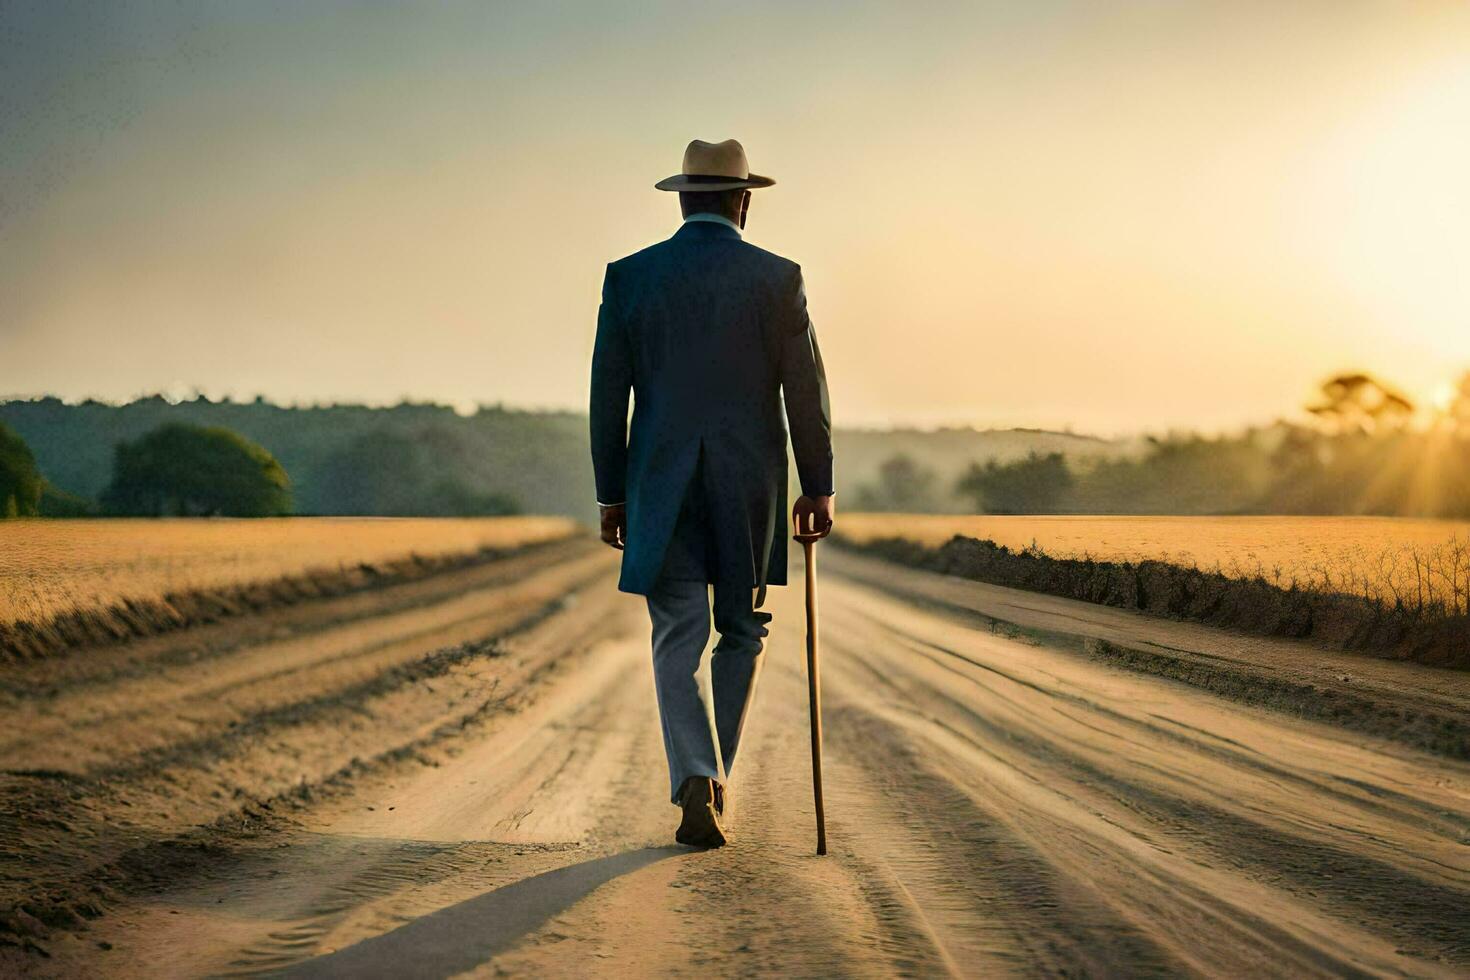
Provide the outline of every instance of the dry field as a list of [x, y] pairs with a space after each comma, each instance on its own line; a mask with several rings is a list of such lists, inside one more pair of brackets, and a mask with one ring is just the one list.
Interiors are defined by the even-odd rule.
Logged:
[[483, 548], [507, 548], [570, 534], [574, 526], [569, 520], [547, 517], [457, 519], [365, 518], [28, 520], [0, 522], [0, 622], [38, 621], [72, 609], [109, 605], [125, 598], [150, 598], [172, 592], [264, 581], [308, 570], [384, 561], [407, 556], [468, 552]]
[[1359, 585], [1389, 577], [1413, 577], [1412, 555], [1427, 559], [1446, 552], [1454, 542], [1470, 543], [1470, 522], [1368, 517], [1306, 517], [1036, 516], [845, 514], [840, 517], [840, 533], [857, 543], [884, 537], [901, 537], [929, 546], [939, 546], [956, 534], [993, 541], [1017, 551], [1033, 546], [1054, 557], [1122, 561], [1157, 560], [1239, 575], [1261, 574], [1277, 583], [1321, 583], [1328, 574], [1334, 583], [1348, 577]]

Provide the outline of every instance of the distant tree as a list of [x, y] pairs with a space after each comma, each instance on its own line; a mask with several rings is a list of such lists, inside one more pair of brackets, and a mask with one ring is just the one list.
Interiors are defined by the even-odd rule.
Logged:
[[857, 491], [857, 509], [868, 511], [919, 513], [933, 512], [937, 508], [936, 492], [937, 476], [932, 469], [920, 465], [908, 454], [899, 454], [881, 463], [876, 484], [863, 484]]
[[103, 506], [111, 513], [142, 516], [271, 516], [291, 513], [291, 503], [287, 473], [267, 450], [227, 429], [167, 423], [135, 441], [116, 445], [112, 481], [102, 495]]
[[1353, 372], [1335, 375], [1322, 384], [1320, 401], [1306, 407], [1321, 422], [1330, 434], [1339, 435], [1358, 433], [1379, 434], [1403, 428], [1413, 415], [1414, 405], [1410, 400], [1385, 383], [1365, 373]]
[[329, 457], [318, 475], [326, 513], [381, 516], [414, 514], [418, 507], [422, 490], [418, 476], [423, 456], [427, 453], [426, 445], [404, 433], [384, 427], [357, 437]]
[[1461, 486], [1466, 455], [1450, 446], [1432, 446], [1425, 441], [1431, 437], [1410, 427], [1414, 404], [1389, 385], [1365, 373], [1344, 373], [1329, 379], [1322, 385], [1321, 401], [1306, 407], [1316, 420], [1315, 426], [1293, 426], [1271, 457], [1273, 478], [1254, 510], [1270, 513], [1366, 514], [1414, 516], [1453, 516], [1464, 511], [1467, 501]]
[[478, 489], [457, 472], [466, 450], [453, 430], [434, 423], [411, 433], [384, 428], [361, 435], [331, 457], [319, 475], [331, 513], [385, 516], [496, 516], [520, 513], [521, 507], [514, 496], [503, 491]]
[[1058, 512], [1072, 489], [1073, 477], [1061, 452], [1042, 455], [1033, 452], [1023, 460], [1002, 464], [992, 459], [983, 464], [972, 464], [956, 483], [956, 493], [973, 498], [977, 511], [992, 514], [1042, 514]]
[[1163, 437], [1149, 436], [1144, 442], [1145, 451], [1137, 456], [1100, 460], [1079, 469], [1068, 508], [1077, 513], [1144, 514], [1212, 514], [1235, 513], [1252, 509], [1273, 477], [1270, 449], [1285, 437], [1279, 432], [1249, 431], [1237, 436], [1207, 437], [1189, 433], [1171, 433]]
[[45, 484], [30, 448], [24, 440], [8, 426], [0, 421], [0, 519], [37, 515]]
[[478, 491], [467, 486], [461, 480], [447, 478], [431, 486], [425, 497], [420, 513], [425, 516], [507, 516], [521, 513], [522, 509], [518, 500], [511, 494], [494, 491]]

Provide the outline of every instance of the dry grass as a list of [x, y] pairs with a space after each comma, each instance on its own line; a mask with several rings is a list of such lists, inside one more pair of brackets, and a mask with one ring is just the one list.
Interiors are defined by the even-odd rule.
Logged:
[[[1390, 546], [1374, 553], [1360, 552], [1331, 563], [1320, 563], [1312, 569], [1305, 586], [1328, 592], [1362, 595], [1381, 607], [1403, 610], [1416, 616], [1470, 616], [1470, 540], [1457, 537], [1426, 549], [1410, 545]], [[1280, 568], [1271, 569], [1271, 582], [1283, 587], [1298, 587], [1296, 581], [1286, 581]]]
[[26, 621], [37, 623], [71, 612], [110, 606], [126, 600], [147, 600], [173, 593], [267, 581], [312, 570], [330, 570], [409, 557], [508, 549], [566, 535], [574, 529], [573, 522], [549, 516], [463, 519], [347, 518], [99, 520], [28, 520], [0, 522], [0, 624]]

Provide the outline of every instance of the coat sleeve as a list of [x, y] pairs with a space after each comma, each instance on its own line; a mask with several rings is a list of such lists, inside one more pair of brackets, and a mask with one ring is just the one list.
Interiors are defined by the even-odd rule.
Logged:
[[615, 293], [613, 268], [609, 265], [604, 281], [592, 361], [589, 409], [591, 448], [598, 503], [606, 505], [626, 502], [627, 434], [628, 411], [633, 378], [631, 351], [625, 325], [622, 321]]
[[780, 375], [789, 430], [802, 493], [809, 496], [824, 496], [834, 493], [830, 408], [827, 382], [819, 346], [807, 310], [804, 283], [798, 267], [785, 294], [784, 328], [781, 333]]

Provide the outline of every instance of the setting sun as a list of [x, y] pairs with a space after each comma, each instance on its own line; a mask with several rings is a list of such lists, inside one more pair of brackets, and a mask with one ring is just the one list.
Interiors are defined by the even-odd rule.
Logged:
[[1458, 396], [1458, 386], [1454, 382], [1446, 380], [1434, 388], [1429, 399], [1429, 403], [1436, 412], [1443, 413], [1449, 411]]

